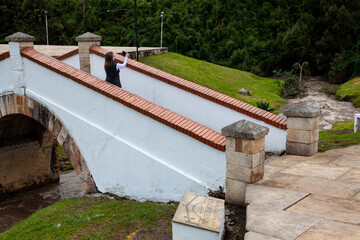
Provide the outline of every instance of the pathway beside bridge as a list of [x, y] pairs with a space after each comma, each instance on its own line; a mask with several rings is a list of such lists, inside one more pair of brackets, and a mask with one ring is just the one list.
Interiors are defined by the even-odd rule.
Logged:
[[244, 240], [257, 240], [261, 239], [272, 240], [288, 240], [292, 239], [301, 240], [326, 240], [330, 239], [353, 240], [360, 239], [360, 146], [356, 145], [347, 148], [331, 150], [324, 153], [318, 153], [310, 157], [305, 157], [290, 155], [286, 155], [276, 158], [265, 165], [265, 175], [263, 180], [247, 188], [247, 200], [250, 204], [247, 208], [247, 218], [246, 227], [248, 231]]

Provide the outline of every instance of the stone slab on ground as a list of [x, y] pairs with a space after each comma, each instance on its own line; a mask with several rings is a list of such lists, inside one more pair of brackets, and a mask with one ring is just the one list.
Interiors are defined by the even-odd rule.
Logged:
[[355, 200], [360, 201], [360, 193], [357, 194], [351, 198], [351, 200]]
[[244, 240], [281, 240], [281, 239], [268, 236], [263, 235], [258, 233], [253, 232], [249, 232], [245, 234], [245, 236]]
[[321, 218], [311, 216], [295, 212], [291, 212], [279, 210], [275, 210], [270, 207], [254, 204], [250, 204], [247, 209], [247, 213], [246, 230], [256, 232], [261, 234], [285, 240], [291, 240], [295, 239], [321, 220]]
[[316, 194], [329, 196], [334, 197], [349, 199], [356, 194], [360, 192], [360, 183], [351, 183], [324, 179], [312, 177], [303, 177], [286, 186], [286, 189], [288, 189], [296, 191], [305, 192]]
[[279, 172], [285, 168], [286, 167], [278, 167], [266, 164], [264, 167], [264, 177], [266, 177], [271, 176], [271, 175], [276, 173]]
[[272, 177], [267, 177], [263, 179], [257, 183], [259, 185], [277, 188], [283, 188], [302, 177], [302, 176], [297, 175], [293, 175], [281, 173], [276, 173], [272, 175], [270, 176]]
[[245, 202], [251, 204], [265, 205], [273, 209], [279, 210], [283, 210], [289, 207], [298, 202], [307, 196], [308, 196], [308, 193], [305, 193], [276, 188], [269, 187], [256, 185], [248, 185], [246, 189], [246, 197]]
[[339, 166], [348, 167], [355, 167], [360, 168], [360, 165], [359, 156], [356, 156], [352, 154], [345, 153], [336, 160], [333, 163]]
[[360, 226], [351, 224], [348, 224], [340, 222], [327, 220], [323, 220], [309, 229], [309, 230], [299, 237], [297, 240], [330, 240], [334, 239], [349, 240], [356, 240], [360, 239]]
[[336, 179], [336, 180], [348, 182], [360, 183], [360, 168], [353, 168], [348, 172], [341, 176]]
[[297, 160], [288, 156], [294, 156], [292, 155], [285, 155], [283, 156], [277, 157], [277, 158], [267, 163], [267, 165], [278, 167], [289, 167], [293, 165], [297, 164], [301, 162], [301, 159]]
[[280, 171], [282, 173], [290, 174], [295, 175], [308, 176], [321, 178], [333, 180], [349, 171], [352, 168], [346, 167], [340, 167], [336, 165], [331, 163], [329, 164], [319, 164], [303, 162], [298, 164], [297, 164]]
[[184, 194], [172, 220], [172, 234], [174, 240], [198, 239], [199, 240], [221, 240], [224, 228], [225, 204], [224, 200], [195, 193], [186, 191]]
[[330, 220], [340, 221], [342, 222], [356, 224], [360, 224], [360, 201], [332, 197], [317, 195], [310, 195], [310, 196], [297, 203], [297, 204], [287, 209], [287, 212], [295, 212], [303, 214], [307, 214], [318, 217], [324, 218]]

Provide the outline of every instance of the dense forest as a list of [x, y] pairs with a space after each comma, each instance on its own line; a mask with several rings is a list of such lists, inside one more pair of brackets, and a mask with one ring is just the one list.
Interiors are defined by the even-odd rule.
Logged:
[[[290, 70], [295, 62], [301, 63], [308, 62], [308, 67], [313, 75], [327, 75], [332, 82], [342, 83], [355, 76], [360, 74], [360, 1], [350, 0], [230, 0], [161, 0], [137, 0], [138, 34], [140, 47], [160, 45], [160, 12], [165, 12], [163, 22], [164, 26], [163, 45], [171, 51], [218, 64], [252, 72], [264, 76], [274, 75], [274, 71]], [[135, 12], [135, 0], [0, 0], [0, 25], [1, 31], [0, 42], [4, 44], [4, 37], [18, 31], [25, 32], [36, 37], [36, 44], [46, 44], [44, 9], [48, 11], [49, 42], [53, 45], [76, 44], [75, 37], [87, 31], [103, 36], [102, 45], [135, 46], [134, 17], [130, 11], [107, 12], [108, 9], [128, 9]]]

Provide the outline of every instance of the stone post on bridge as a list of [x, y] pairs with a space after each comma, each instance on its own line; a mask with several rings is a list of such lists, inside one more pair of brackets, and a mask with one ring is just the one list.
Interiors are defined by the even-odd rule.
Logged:
[[89, 32], [86, 33], [81, 35], [74, 39], [78, 42], [79, 52], [80, 69], [90, 74], [91, 74], [90, 53], [90, 48], [93, 46], [100, 46], [100, 42], [102, 38], [102, 37]]
[[264, 172], [265, 150], [265, 136], [270, 132], [268, 128], [246, 120], [242, 120], [225, 127], [221, 131], [222, 135], [226, 136], [226, 188], [225, 201], [228, 203], [246, 206], [245, 201], [245, 193], [247, 184], [255, 183], [263, 178]]
[[18, 32], [8, 36], [4, 40], [9, 42], [10, 62], [11, 69], [13, 78], [14, 93], [20, 95], [25, 95], [25, 91], [26, 85], [24, 75], [24, 66], [20, 51], [25, 48], [34, 48], [33, 42], [35, 41], [35, 37], [21, 32]]
[[311, 107], [311, 106], [304, 104], [299, 104], [283, 112], [286, 117], [287, 115], [287, 133], [286, 150], [287, 154], [290, 154], [304, 156], [311, 156], [317, 152], [318, 152], [319, 128], [319, 123], [320, 109]]

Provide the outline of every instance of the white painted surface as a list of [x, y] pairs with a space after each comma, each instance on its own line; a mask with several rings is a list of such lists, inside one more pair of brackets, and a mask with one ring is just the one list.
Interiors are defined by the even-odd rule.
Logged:
[[80, 69], [80, 67], [79, 54], [76, 54], [63, 60], [60, 60], [63, 62], [78, 69]]
[[25, 86], [24, 71], [23, 60], [20, 54], [20, 47], [19, 42], [9, 42], [10, 60], [10, 64], [12, 72], [12, 76], [13, 88], [14, 93], [20, 95], [24, 95], [25, 91]]
[[[186, 117], [213, 129], [220, 132], [222, 128], [240, 120], [245, 119], [269, 128], [269, 133], [266, 137], [265, 148], [266, 151], [280, 152], [286, 149], [286, 131], [275, 127], [262, 121], [255, 119], [213, 102], [193, 94], [150, 77], [144, 74], [135, 71], [128, 68], [121, 69], [121, 82], [124, 89], [152, 102], [178, 113]], [[93, 75], [102, 79], [105, 79], [105, 74], [103, 70], [104, 58], [103, 58], [91, 53], [91, 63]], [[101, 66], [98, 68], [95, 66]]]
[[218, 233], [214, 232], [213, 232], [199, 228], [194, 227], [187, 225], [180, 224], [175, 222], [172, 222], [172, 228], [173, 240], [221, 240], [222, 235]]
[[12, 91], [13, 87], [13, 78], [10, 63], [10, 58], [3, 59], [5, 60], [0, 61], [0, 95], [7, 92]]
[[354, 132], [357, 133], [355, 132], [360, 132], [360, 114], [355, 114], [354, 121]]
[[207, 195], [208, 188], [216, 190], [225, 183], [225, 154], [169, 127], [130, 109], [98, 93], [24, 58], [26, 73], [26, 94], [45, 105], [61, 119], [78, 146], [87, 163], [99, 190], [103, 192], [110, 192], [120, 196], [126, 196], [139, 200], [150, 200], [166, 202], [170, 200], [179, 201], [184, 191], [191, 191]]

